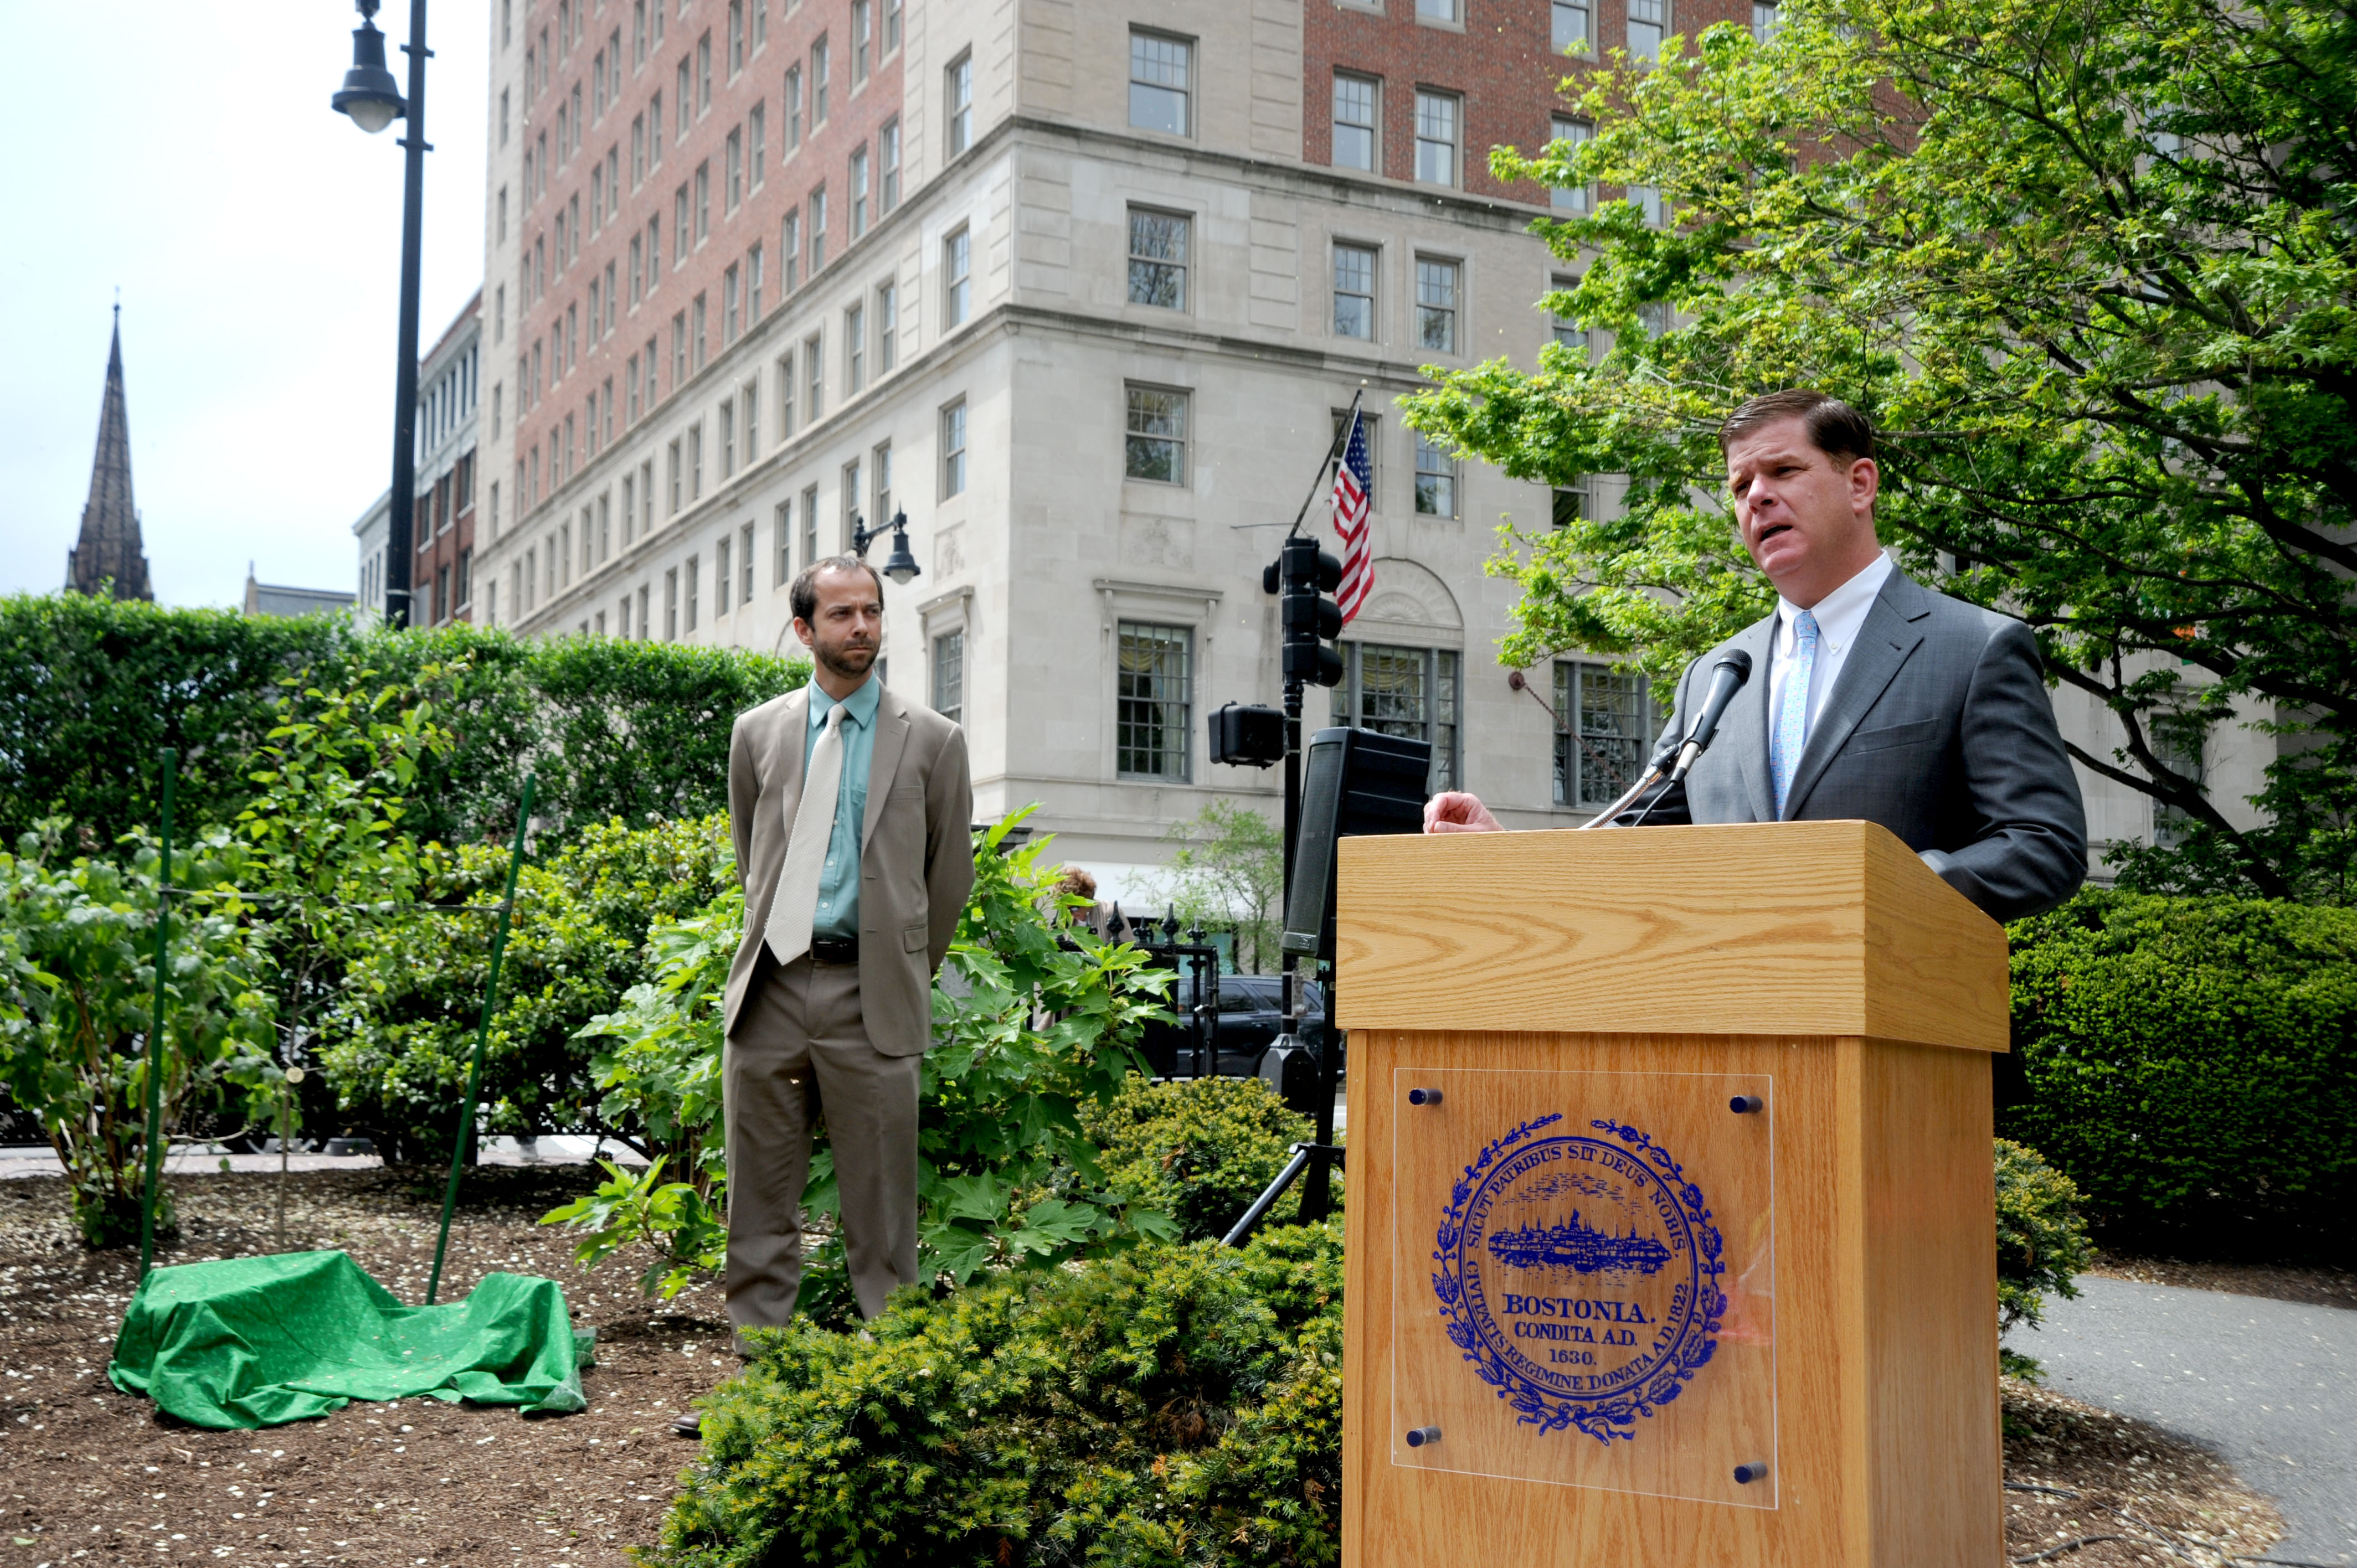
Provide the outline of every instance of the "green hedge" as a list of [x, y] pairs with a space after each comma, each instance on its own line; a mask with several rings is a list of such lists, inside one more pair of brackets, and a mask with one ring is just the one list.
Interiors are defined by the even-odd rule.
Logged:
[[1339, 1558], [1341, 1263], [1340, 1221], [1264, 1231], [1247, 1247], [1154, 1245], [1050, 1271], [1002, 1275], [932, 1301], [912, 1289], [871, 1326], [872, 1342], [798, 1322], [765, 1335], [744, 1375], [722, 1385], [709, 1402], [703, 1461], [687, 1471], [659, 1545], [643, 1555], [660, 1568], [1052, 1563], [1329, 1564]]
[[[1131, 1200], [1176, 1218], [1183, 1240], [1220, 1239], [1287, 1162], [1291, 1144], [1314, 1137], [1312, 1120], [1287, 1109], [1273, 1090], [1257, 1079], [1212, 1078], [1154, 1082], [1142, 1077], [1131, 1079], [1111, 1104], [1082, 1107], [1082, 1127], [1100, 1148], [1108, 1186]], [[1273, 1225], [1289, 1224], [1298, 1216], [1298, 1182], [1265, 1221]]]
[[[651, 925], [695, 914], [733, 881], [734, 863], [725, 815], [633, 829], [618, 822], [591, 827], [544, 860], [522, 866], [482, 1082], [483, 1133], [614, 1132], [636, 1144], [643, 1129], [603, 1127], [591, 1061], [598, 1042], [576, 1036], [590, 1018], [619, 1007], [626, 991], [652, 978], [655, 965], [645, 946]], [[489, 916], [416, 911], [348, 970], [343, 997], [325, 1029], [324, 1064], [345, 1130], [367, 1134], [395, 1163], [447, 1159], [479, 1022], [491, 938]], [[507, 865], [509, 846], [481, 843], [433, 854], [420, 897], [432, 902], [496, 904]]]
[[355, 630], [343, 618], [257, 618], [222, 610], [177, 609], [68, 595], [0, 597], [0, 843], [10, 843], [43, 816], [68, 815], [93, 848], [156, 818], [161, 746], [179, 749], [178, 803], [184, 821], [227, 822], [246, 799], [245, 761], [267, 734], [281, 679], [306, 671], [321, 682], [354, 686], [361, 670], [404, 684], [427, 664], [467, 659], [472, 672], [456, 691], [437, 695], [440, 716], [457, 734], [457, 746], [425, 768], [405, 825], [421, 837], [456, 843], [504, 833], [525, 771], [540, 773], [537, 817], [568, 833], [606, 820], [697, 816], [725, 809], [727, 742], [734, 715], [805, 681], [808, 664], [728, 650], [576, 637], [528, 641], [461, 625], [433, 631]]
[[2357, 1190], [2357, 911], [2227, 898], [2177, 898], [2090, 890], [2055, 912], [2012, 927], [2013, 1035], [2030, 1084], [2028, 1102], [1999, 1112], [1999, 1133], [2036, 1146], [2079, 1187], [2101, 1237], [2112, 1244], [2217, 1255], [2317, 1250], [2346, 1257]]

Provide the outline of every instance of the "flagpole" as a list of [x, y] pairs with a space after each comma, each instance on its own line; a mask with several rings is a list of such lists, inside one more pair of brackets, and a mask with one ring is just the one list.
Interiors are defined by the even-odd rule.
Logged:
[[1311, 487], [1288, 532], [1288, 538], [1297, 534], [1309, 507], [1315, 500], [1329, 469], [1346, 440], [1363, 397], [1363, 386], [1354, 395], [1352, 403], [1338, 427]]

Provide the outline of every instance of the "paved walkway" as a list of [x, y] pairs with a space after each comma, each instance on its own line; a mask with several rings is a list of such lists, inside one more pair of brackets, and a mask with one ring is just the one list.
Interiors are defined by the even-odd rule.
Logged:
[[[646, 1162], [632, 1151], [586, 1136], [553, 1135], [540, 1137], [533, 1147], [521, 1146], [513, 1137], [499, 1136], [484, 1140], [478, 1164], [487, 1165], [540, 1165], [587, 1164], [595, 1154], [626, 1166], [643, 1166]], [[276, 1173], [282, 1166], [277, 1153], [229, 1153], [221, 1144], [172, 1146], [165, 1157], [166, 1174], [207, 1174], [218, 1171]], [[0, 1146], [0, 1178], [61, 1175], [63, 1170], [54, 1153], [45, 1146]], [[383, 1162], [376, 1155], [329, 1155], [318, 1153], [290, 1153], [285, 1159], [290, 1171], [377, 1169]]]
[[2017, 1330], [2006, 1343], [2044, 1363], [2050, 1386], [2066, 1394], [2203, 1442], [2225, 1457], [2252, 1487], [2275, 1498], [2291, 1532], [2267, 1554], [2277, 1561], [2357, 1565], [2357, 1311], [2083, 1275], [2077, 1301], [2050, 1301], [2042, 1330]]

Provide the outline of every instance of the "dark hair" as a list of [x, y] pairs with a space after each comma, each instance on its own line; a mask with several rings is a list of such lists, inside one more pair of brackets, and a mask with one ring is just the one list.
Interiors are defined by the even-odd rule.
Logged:
[[1719, 443], [1723, 456], [1732, 443], [1766, 425], [1792, 418], [1801, 419], [1813, 443], [1829, 456], [1852, 461], [1875, 457], [1875, 437], [1870, 421], [1849, 403], [1811, 389], [1791, 388], [1753, 397], [1734, 409], [1720, 427]]
[[816, 575], [823, 572], [832, 571], [843, 573], [866, 571], [875, 583], [878, 603], [883, 599], [884, 586], [880, 575], [863, 558], [851, 554], [837, 554], [814, 561], [802, 570], [794, 578], [790, 590], [790, 608], [793, 618], [810, 622], [817, 610]]

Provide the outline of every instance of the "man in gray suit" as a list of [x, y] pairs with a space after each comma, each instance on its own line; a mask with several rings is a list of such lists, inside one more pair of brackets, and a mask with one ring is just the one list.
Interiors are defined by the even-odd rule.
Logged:
[[[1675, 752], [1705, 698], [1716, 660], [1729, 649], [1749, 654], [1753, 676], [1724, 714], [1715, 741], [1679, 786], [1657, 790], [1620, 821], [1658, 824], [1866, 819], [1889, 828], [1954, 888], [1999, 921], [2039, 913], [2064, 901], [2085, 877], [2086, 852], [2083, 804], [2052, 714], [2033, 639], [2021, 622], [1928, 590], [1897, 570], [1878, 542], [1873, 517], [1878, 478], [1869, 424], [1846, 403], [1797, 388], [1749, 400], [1727, 419], [1720, 435], [1741, 542], [1779, 591], [1778, 610], [1689, 664], [1655, 756]], [[1499, 823], [1473, 795], [1449, 791], [1426, 804], [1429, 832], [1498, 831]]]
[[813, 684], [739, 715], [731, 736], [729, 810], [748, 924], [726, 984], [723, 1090], [728, 1180], [726, 1310], [738, 1329], [787, 1324], [802, 1281], [802, 1208], [814, 1120], [823, 1109], [834, 1153], [848, 1271], [862, 1316], [877, 1316], [892, 1289], [918, 1280], [917, 1126], [920, 1063], [931, 1040], [931, 983], [952, 941], [973, 882], [970, 770], [963, 731], [952, 722], [886, 689], [873, 672], [882, 629], [882, 581], [864, 561], [842, 555], [806, 566], [790, 589], [794, 629], [815, 658]]

